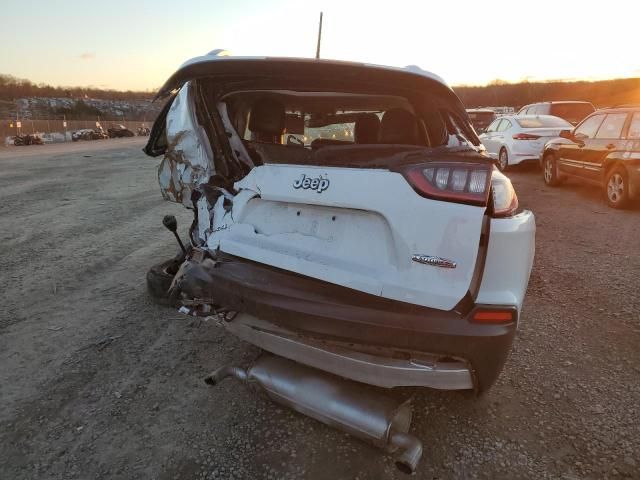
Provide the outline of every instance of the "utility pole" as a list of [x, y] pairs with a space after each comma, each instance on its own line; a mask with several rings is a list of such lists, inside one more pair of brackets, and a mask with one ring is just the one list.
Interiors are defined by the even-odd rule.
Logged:
[[322, 30], [323, 12], [320, 12], [319, 26], [318, 33], [316, 56], [315, 58], [318, 59], [320, 58], [320, 54], [321, 40]]

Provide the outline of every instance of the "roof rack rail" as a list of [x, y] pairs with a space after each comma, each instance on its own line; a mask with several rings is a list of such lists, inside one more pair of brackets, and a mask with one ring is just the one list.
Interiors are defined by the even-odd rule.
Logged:
[[637, 103], [629, 103], [612, 106], [606, 108], [640, 108], [640, 103], [636, 102]]

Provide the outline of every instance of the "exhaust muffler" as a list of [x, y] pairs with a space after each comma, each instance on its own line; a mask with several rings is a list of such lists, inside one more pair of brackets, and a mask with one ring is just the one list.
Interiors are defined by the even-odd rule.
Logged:
[[412, 415], [411, 407], [408, 401], [400, 403], [392, 398], [371, 390], [365, 385], [305, 366], [284, 358], [265, 354], [248, 371], [237, 367], [225, 366], [215, 371], [205, 378], [206, 383], [214, 385], [226, 377], [231, 376], [260, 387], [271, 399], [333, 427], [340, 429], [371, 443], [395, 455], [396, 466], [405, 473], [414, 473], [422, 454], [422, 442], [408, 433]]

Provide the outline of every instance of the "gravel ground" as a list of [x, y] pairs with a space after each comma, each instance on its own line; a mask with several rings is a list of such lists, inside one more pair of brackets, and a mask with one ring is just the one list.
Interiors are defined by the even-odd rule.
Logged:
[[[176, 246], [161, 224], [162, 214], [174, 213], [183, 231], [191, 217], [185, 209], [161, 200], [155, 177], [157, 162], [141, 154], [142, 139], [0, 150], [0, 286], [3, 307], [0, 326], [0, 479], [268, 478], [376, 479], [405, 478], [380, 451], [302, 416], [276, 406], [232, 379], [210, 389], [202, 381], [204, 374], [223, 363], [244, 363], [257, 356], [257, 350], [226, 334], [221, 328], [152, 304], [145, 292], [144, 276], [148, 266], [175, 253]], [[417, 391], [412, 431], [424, 441], [425, 452], [416, 477], [426, 479], [515, 478], [640, 478], [640, 297], [638, 293], [640, 208], [618, 212], [607, 208], [596, 190], [571, 183], [560, 189], [546, 189], [537, 170], [530, 168], [511, 172], [523, 206], [536, 212], [538, 226], [536, 259], [516, 345], [498, 384], [481, 399], [455, 392]]]

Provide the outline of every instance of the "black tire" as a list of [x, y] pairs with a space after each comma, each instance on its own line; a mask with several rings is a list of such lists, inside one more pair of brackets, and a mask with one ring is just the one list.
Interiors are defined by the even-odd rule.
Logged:
[[174, 301], [170, 300], [169, 295], [169, 289], [174, 277], [182, 263], [181, 259], [174, 258], [153, 266], [152, 266], [147, 273], [146, 277], [147, 281], [147, 290], [152, 299], [157, 303], [168, 306], [174, 306]]
[[498, 167], [500, 171], [506, 171], [509, 165], [508, 153], [506, 149], [507, 148], [502, 147], [499, 152], [498, 159]]
[[555, 153], [549, 152], [544, 155], [543, 159], [542, 170], [544, 182], [549, 186], [554, 187], [558, 186], [562, 183], [562, 179], [560, 177], [558, 173], [558, 168], [556, 160]]
[[604, 192], [608, 205], [613, 208], [619, 209], [623, 209], [628, 207], [630, 201], [629, 194], [629, 183], [627, 171], [622, 165], [616, 165], [608, 171], [605, 179]]

